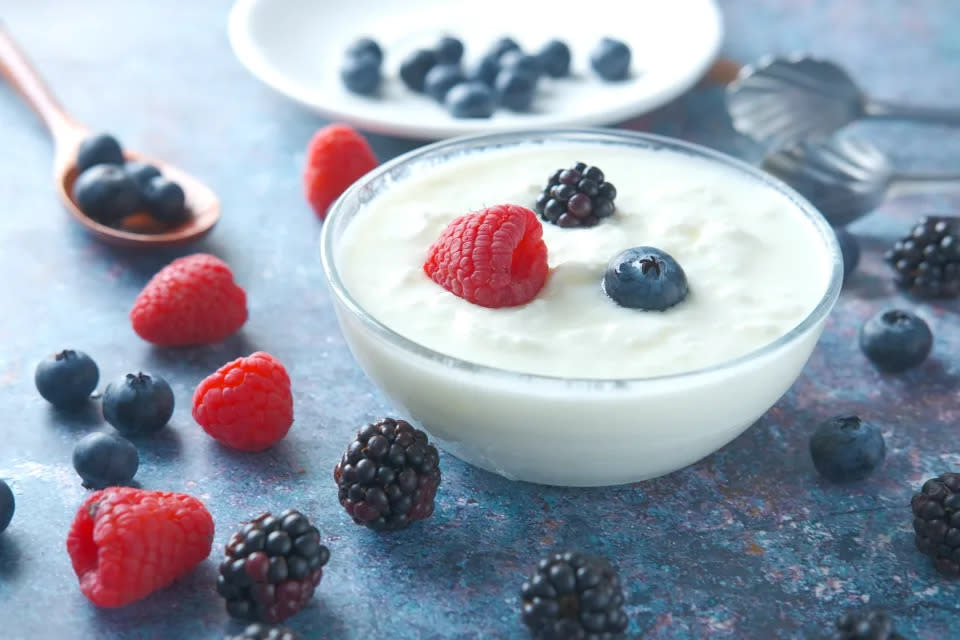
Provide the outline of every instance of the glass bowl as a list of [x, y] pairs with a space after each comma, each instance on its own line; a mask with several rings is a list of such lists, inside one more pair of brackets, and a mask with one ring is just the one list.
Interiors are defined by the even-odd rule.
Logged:
[[[834, 232], [822, 216], [805, 200], [780, 181], [740, 161], [705, 148], [659, 136], [614, 130], [573, 129], [528, 131], [457, 138], [422, 147], [386, 163], [359, 180], [334, 203], [323, 225], [321, 241], [322, 270], [331, 290], [340, 329], [356, 361], [402, 413], [403, 417], [421, 425], [446, 451], [474, 465], [511, 479], [562, 486], [599, 486], [635, 482], [669, 473], [699, 460], [734, 439], [777, 402], [799, 376], [840, 293], [843, 262]], [[465, 155], [539, 142], [592, 143], [681, 152], [725, 166], [783, 195], [814, 226], [830, 272], [818, 303], [800, 323], [779, 338], [743, 356], [694, 371], [649, 378], [582, 379], [529, 374], [477, 364], [435, 351], [400, 335], [370, 315], [345, 288], [338, 262], [338, 242], [356, 214], [381, 192], [425, 169]]]

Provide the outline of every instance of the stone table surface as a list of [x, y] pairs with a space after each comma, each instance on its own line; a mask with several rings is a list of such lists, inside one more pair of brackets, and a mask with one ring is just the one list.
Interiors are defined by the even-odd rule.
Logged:
[[[357, 426], [394, 411], [353, 361], [338, 331], [317, 258], [319, 223], [301, 197], [300, 174], [306, 141], [323, 121], [260, 85], [232, 57], [224, 29], [229, 0], [194, 2], [6, 0], [0, 15], [80, 121], [115, 132], [130, 146], [185, 166], [213, 185], [223, 198], [224, 218], [207, 240], [179, 251], [143, 253], [107, 248], [83, 232], [60, 208], [50, 184], [51, 144], [39, 123], [7, 86], [0, 85], [0, 417], [0, 473], [15, 491], [19, 509], [0, 541], [0, 637], [7, 639], [219, 638], [240, 625], [229, 621], [212, 587], [223, 543], [240, 523], [263, 511], [299, 507], [317, 521], [333, 555], [317, 597], [290, 625], [306, 638], [524, 638], [518, 619], [520, 582], [539, 556], [558, 546], [587, 549], [615, 558], [626, 586], [631, 638], [815, 638], [843, 608], [865, 604], [890, 609], [908, 638], [960, 638], [960, 592], [913, 549], [909, 497], [928, 476], [960, 468], [960, 358], [958, 305], [915, 302], [897, 295], [879, 255], [920, 213], [957, 211], [960, 195], [944, 191], [896, 196], [854, 227], [865, 249], [862, 267], [847, 285], [806, 371], [782, 400], [734, 443], [687, 469], [643, 484], [604, 489], [563, 489], [513, 483], [442, 455], [444, 477], [434, 518], [402, 532], [383, 536], [355, 526], [338, 504], [330, 471]], [[206, 501], [217, 524], [215, 555], [174, 586], [120, 610], [97, 610], [79, 592], [64, 546], [65, 533], [86, 492], [69, 463], [73, 444], [86, 432], [109, 429], [95, 404], [78, 414], [58, 414], [36, 394], [31, 377], [37, 360], [65, 347], [83, 349], [98, 361], [104, 381], [143, 368], [169, 379], [179, 402], [169, 429], [139, 445], [142, 463], [137, 479], [143, 487], [188, 492]], [[876, 96], [960, 105], [960, 4], [949, 0], [831, 2], [827, 0], [730, 0], [722, 2], [727, 28], [724, 55], [746, 62], [767, 53], [809, 51], [842, 61]], [[149, 276], [175, 257], [193, 251], [209, 251], [228, 261], [250, 298], [250, 319], [239, 334], [219, 345], [177, 350], [150, 347], [132, 332], [126, 313]], [[189, 415], [193, 387], [219, 364], [264, 349], [285, 362], [294, 383], [296, 422], [288, 438], [264, 454], [228, 452], [201, 432]], [[865, 482], [835, 487], [818, 479], [807, 453], [807, 438], [820, 419], [849, 411], [881, 424], [889, 450], [886, 466]], [[858, 352], [855, 332], [867, 316], [892, 306], [914, 309], [929, 321], [937, 337], [932, 359], [900, 377], [879, 375]], [[692, 140], [753, 160], [758, 149], [732, 132], [717, 88], [700, 88], [628, 126]], [[855, 127], [908, 168], [960, 168], [960, 138], [956, 130], [885, 124]], [[381, 160], [421, 143], [371, 136]]]

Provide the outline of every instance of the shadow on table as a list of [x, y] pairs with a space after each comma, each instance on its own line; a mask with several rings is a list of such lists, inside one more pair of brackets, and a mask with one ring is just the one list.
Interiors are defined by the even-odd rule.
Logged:
[[0, 580], [7, 581], [15, 579], [19, 573], [20, 569], [22, 552], [15, 536], [8, 532], [4, 532], [0, 537]]
[[83, 404], [77, 407], [67, 409], [50, 406], [47, 412], [46, 417], [48, 423], [62, 429], [73, 432], [95, 428], [104, 423], [98, 404], [92, 400], [88, 400]]

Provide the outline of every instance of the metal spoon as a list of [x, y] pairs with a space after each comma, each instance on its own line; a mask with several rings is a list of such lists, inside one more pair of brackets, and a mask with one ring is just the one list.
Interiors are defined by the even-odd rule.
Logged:
[[758, 141], [777, 145], [809, 137], [827, 135], [858, 119], [895, 119], [960, 126], [960, 108], [939, 108], [900, 104], [872, 99], [866, 96], [842, 68], [831, 62], [810, 57], [768, 58], [742, 68], [738, 77], [727, 89], [726, 103], [735, 128], [742, 133]]
[[[94, 220], [83, 213], [71, 197], [73, 183], [77, 176], [75, 163], [78, 146], [90, 132], [88, 128], [74, 120], [60, 105], [8, 33], [0, 23], [0, 73], [42, 119], [50, 131], [55, 143], [54, 166], [54, 180], [57, 193], [71, 215], [98, 238], [115, 245], [137, 247], [160, 247], [178, 245], [192, 241], [209, 232], [220, 217], [220, 203], [214, 191], [194, 177], [173, 165], [130, 151], [126, 152], [126, 158], [150, 163], [157, 167], [165, 177], [180, 184], [186, 195], [186, 203], [191, 213], [190, 220], [177, 227], [156, 233], [143, 233], [132, 230], [109, 227]], [[139, 215], [132, 218], [147, 218]]]
[[941, 173], [927, 172], [909, 173], [896, 171], [886, 156], [878, 149], [864, 141], [841, 137], [812, 140], [789, 144], [770, 153], [763, 160], [762, 167], [791, 186], [813, 204], [833, 226], [842, 226], [848, 224], [877, 208], [893, 185], [930, 182], [960, 181], [960, 173]]

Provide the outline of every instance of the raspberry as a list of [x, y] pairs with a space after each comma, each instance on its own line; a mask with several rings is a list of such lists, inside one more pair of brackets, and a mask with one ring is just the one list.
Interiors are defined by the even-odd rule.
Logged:
[[188, 495], [123, 487], [113, 487], [92, 493], [77, 512], [65, 543], [84, 595], [98, 607], [119, 607], [143, 598], [155, 591], [169, 585], [205, 559], [211, 551], [214, 529], [212, 517], [200, 501]]
[[324, 218], [329, 207], [353, 182], [377, 166], [378, 162], [373, 150], [363, 136], [350, 127], [340, 124], [334, 124], [317, 130], [307, 147], [307, 159], [303, 177], [303, 182], [305, 195], [318, 217]]
[[455, 295], [482, 306], [494, 308], [522, 305], [532, 300], [543, 287], [548, 273], [547, 248], [542, 238], [542, 227], [534, 212], [518, 205], [498, 205], [460, 217], [451, 222], [429, 249], [428, 256], [423, 268], [427, 276]]
[[210, 436], [229, 447], [245, 451], [261, 451], [273, 445], [286, 435], [293, 421], [293, 400], [290, 388], [290, 379], [283, 365], [268, 353], [257, 352], [228, 363], [202, 381], [195, 391], [193, 399], [193, 417]]
[[208, 254], [195, 254], [175, 260], [155, 274], [138, 296], [130, 313], [133, 330], [144, 339], [160, 346], [179, 346], [214, 343], [224, 339], [237, 331], [247, 319], [246, 294], [233, 280], [233, 274], [225, 263], [216, 257]]

